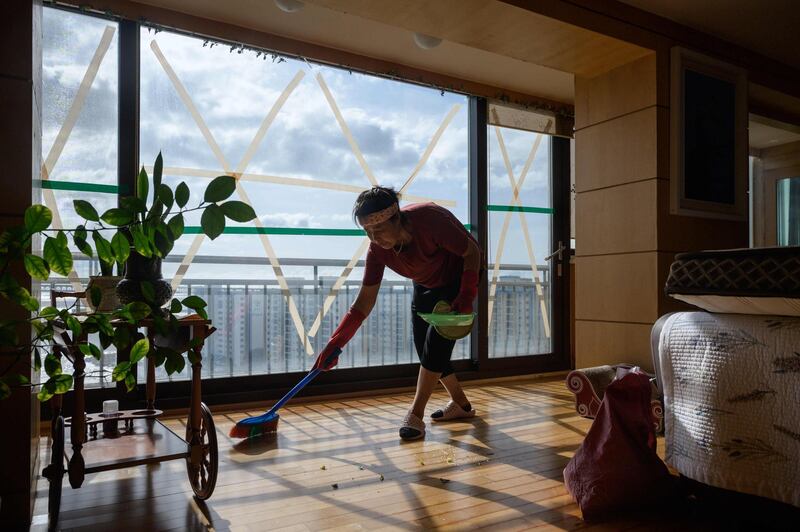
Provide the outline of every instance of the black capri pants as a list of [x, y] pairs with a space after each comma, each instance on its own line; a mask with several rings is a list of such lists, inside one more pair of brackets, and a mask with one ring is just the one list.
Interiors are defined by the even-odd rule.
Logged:
[[452, 366], [450, 360], [456, 341], [447, 339], [438, 334], [434, 327], [430, 325], [418, 316], [417, 312], [428, 313], [432, 312], [437, 302], [443, 300], [449, 303], [457, 296], [460, 286], [460, 277], [454, 284], [435, 288], [428, 288], [413, 282], [414, 293], [411, 306], [414, 342], [416, 350], [422, 366], [429, 371], [442, 373], [441, 378], [453, 373]]

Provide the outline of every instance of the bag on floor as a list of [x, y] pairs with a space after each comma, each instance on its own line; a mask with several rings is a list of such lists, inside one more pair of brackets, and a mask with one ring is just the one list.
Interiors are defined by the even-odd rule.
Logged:
[[629, 509], [636, 508], [660, 501], [672, 491], [673, 481], [666, 466], [656, 453], [656, 439], [650, 410], [651, 388], [649, 376], [634, 369], [609, 384], [596, 417], [584, 441], [564, 470], [564, 479], [567, 488], [578, 504], [585, 520], [598, 520], [623, 507]]

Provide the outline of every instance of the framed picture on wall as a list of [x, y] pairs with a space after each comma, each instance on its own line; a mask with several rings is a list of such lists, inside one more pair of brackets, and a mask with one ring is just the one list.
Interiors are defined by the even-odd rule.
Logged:
[[671, 150], [671, 193], [670, 210], [672, 214], [739, 220], [746, 220], [748, 216], [747, 186], [748, 176], [747, 91], [745, 71], [738, 68], [676, 46], [671, 53]]

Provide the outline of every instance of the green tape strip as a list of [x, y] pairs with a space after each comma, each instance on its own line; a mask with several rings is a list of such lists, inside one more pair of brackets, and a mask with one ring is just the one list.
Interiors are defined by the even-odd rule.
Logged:
[[42, 189], [61, 190], [87, 192], [94, 192], [108, 194], [118, 194], [119, 190], [119, 187], [115, 185], [107, 185], [91, 183], [51, 180], [41, 180], [40, 183]]
[[[363, 230], [355, 229], [330, 229], [308, 228], [267, 227], [266, 227], [234, 226], [236, 227], [226, 227], [223, 234], [255, 235], [260, 234], [289, 235], [336, 236], [365, 236], [366, 234]], [[203, 232], [199, 226], [187, 226], [184, 231], [185, 234], [199, 234]]]
[[[337, 229], [303, 228], [269, 227], [235, 226], [235, 227], [225, 227], [224, 234], [251, 235], [263, 234], [282, 235], [330, 236], [366, 236], [365, 230], [357, 229]], [[198, 226], [187, 226], [184, 231], [184, 234], [202, 234], [202, 229]], [[470, 223], [465, 225], [466, 230], [471, 230]]]
[[487, 205], [487, 211], [514, 212], [536, 213], [545, 214], [553, 214], [554, 210], [552, 208], [536, 207], [517, 206], [505, 205]]

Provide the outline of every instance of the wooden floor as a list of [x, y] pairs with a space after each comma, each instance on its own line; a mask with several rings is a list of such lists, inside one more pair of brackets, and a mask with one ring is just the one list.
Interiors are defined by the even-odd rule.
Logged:
[[[466, 422], [429, 424], [425, 440], [405, 444], [397, 438], [397, 423], [406, 410], [412, 395], [403, 394], [291, 406], [282, 410], [278, 437], [253, 443], [231, 441], [227, 435], [232, 423], [258, 410], [215, 415], [220, 451], [219, 479], [215, 493], [205, 505], [193, 500], [182, 460], [89, 475], [81, 489], [73, 490], [65, 481], [60, 518], [61, 530], [246, 530], [282, 530], [479, 529], [505, 530], [518, 529], [658, 530], [715, 528], [671, 514], [650, 517], [626, 515], [615, 521], [591, 526], [580, 520], [580, 512], [563, 485], [562, 470], [592, 423], [575, 414], [573, 399], [560, 378], [468, 387], [467, 392], [479, 416]], [[46, 530], [47, 481], [40, 479], [34, 530]], [[184, 434], [185, 419], [170, 419], [166, 423], [179, 434]], [[427, 411], [445, 403], [444, 393], [436, 392]], [[50, 454], [43, 450], [43, 464]]]

